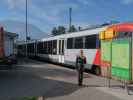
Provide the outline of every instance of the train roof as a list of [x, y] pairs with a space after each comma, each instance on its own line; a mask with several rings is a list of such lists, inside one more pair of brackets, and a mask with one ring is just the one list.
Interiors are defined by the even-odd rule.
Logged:
[[47, 41], [59, 39], [63, 39], [68, 38], [77, 37], [90, 35], [97, 34], [101, 31], [105, 30], [107, 27], [108, 26], [102, 26], [104, 27], [99, 27], [94, 29], [90, 29], [77, 32], [69, 33], [55, 36], [45, 38], [38, 40], [41, 41]]
[[[47, 41], [61, 39], [69, 38], [76, 37], [85, 36], [90, 35], [97, 34], [101, 31], [105, 30], [107, 27], [108, 26], [104, 26], [102, 27], [98, 27], [94, 29], [95, 28], [91, 29], [85, 30], [82, 31], [69, 33], [55, 36], [47, 37], [43, 38], [39, 40], [32, 40], [27, 42], [29, 43], [33, 43], [37, 41], [41, 41], [39, 42], [43, 41]], [[20, 41], [17, 43], [21, 45], [22, 44], [26, 44], [26, 41]]]
[[[117, 32], [118, 31], [132, 31], [133, 33], [133, 22], [127, 22], [123, 23], [120, 23], [108, 25], [104, 26], [91, 29], [81, 31], [77, 32], [69, 33], [55, 36], [47, 37], [40, 39], [41, 40], [28, 41], [28, 43], [34, 43], [36, 41], [41, 41], [39, 42], [43, 41], [47, 41], [59, 39], [63, 39], [68, 38], [77, 37], [90, 35], [97, 34], [102, 31], [106, 31], [111, 29], [112, 31], [112, 29]], [[25, 44], [24, 40], [23, 42], [19, 43], [21, 44]]]
[[18, 37], [18, 34], [17, 33], [9, 32], [5, 30], [4, 30], [3, 26], [0, 26], [0, 32], [4, 32], [5, 35], [12, 38]]

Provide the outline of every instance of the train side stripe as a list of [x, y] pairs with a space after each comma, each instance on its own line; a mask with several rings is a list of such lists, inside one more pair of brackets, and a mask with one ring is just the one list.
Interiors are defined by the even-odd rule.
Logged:
[[94, 58], [93, 63], [95, 65], [100, 65], [100, 50], [98, 48], [96, 51], [96, 54]]

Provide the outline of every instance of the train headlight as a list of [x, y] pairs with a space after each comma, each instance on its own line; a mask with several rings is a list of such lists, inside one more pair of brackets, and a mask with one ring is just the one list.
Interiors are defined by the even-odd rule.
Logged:
[[100, 40], [104, 40], [105, 38], [105, 31], [101, 31], [103, 32], [100, 32], [99, 37]]

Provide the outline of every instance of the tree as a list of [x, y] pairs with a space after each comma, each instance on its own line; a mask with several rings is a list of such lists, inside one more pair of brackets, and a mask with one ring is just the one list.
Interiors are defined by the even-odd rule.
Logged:
[[63, 26], [58, 26], [58, 28], [54, 27], [52, 31], [52, 35], [57, 36], [55, 35], [65, 34], [66, 32], [66, 28]]
[[77, 30], [75, 26], [73, 24], [69, 29], [68, 33], [69, 32], [77, 32]]
[[58, 34], [65, 34], [66, 32], [66, 28], [63, 26], [58, 26]]
[[58, 35], [58, 31], [56, 27], [54, 27], [52, 31], [52, 35], [55, 35], [53, 36]]

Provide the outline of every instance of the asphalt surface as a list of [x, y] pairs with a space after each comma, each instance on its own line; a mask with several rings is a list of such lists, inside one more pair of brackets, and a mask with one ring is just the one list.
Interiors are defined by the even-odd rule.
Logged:
[[45, 100], [93, 100], [125, 100], [120, 97], [112, 94], [113, 93], [108, 93], [109, 90], [105, 90], [105, 79], [104, 79], [101, 81], [99, 81], [99, 77], [89, 74], [85, 73], [84, 76], [84, 86], [80, 87], [77, 84], [77, 75], [76, 71], [60, 66], [55, 65], [37, 61], [28, 59], [21, 58], [19, 61], [18, 65], [12, 67], [15, 67], [11, 70], [0, 70], [0, 100], [24, 100], [21, 98], [28, 97], [33, 97], [31, 96], [38, 97], [42, 97], [44, 98], [39, 100], [43, 100], [45, 97]]

